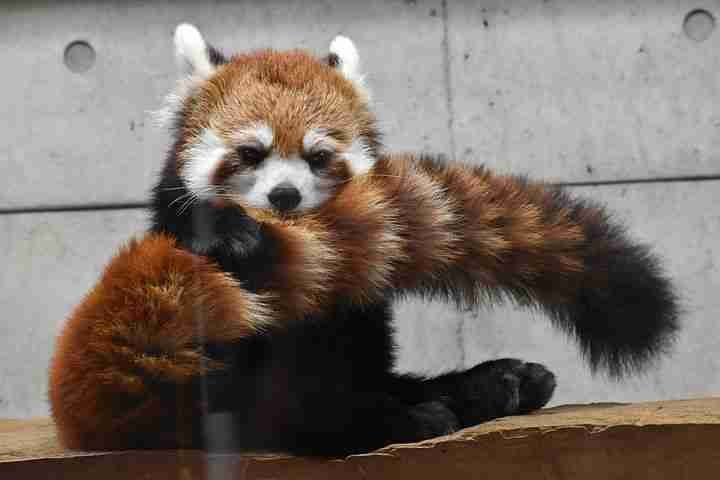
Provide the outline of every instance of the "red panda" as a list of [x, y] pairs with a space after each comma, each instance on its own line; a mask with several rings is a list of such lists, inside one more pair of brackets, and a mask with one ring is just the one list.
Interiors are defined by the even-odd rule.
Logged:
[[394, 442], [417, 441], [503, 415], [522, 413], [544, 406], [555, 389], [555, 376], [540, 364], [502, 358], [435, 378], [417, 378], [392, 373], [391, 308], [393, 300], [408, 294], [439, 298], [470, 306], [506, 300], [544, 311], [554, 324], [577, 340], [592, 368], [603, 368], [618, 377], [642, 368], [671, 345], [679, 323], [676, 292], [649, 249], [631, 240], [599, 205], [571, 197], [559, 188], [431, 156], [384, 153], [353, 43], [343, 37], [333, 40], [328, 57], [319, 59], [303, 51], [261, 51], [227, 58], [206, 43], [195, 27], [180, 25], [175, 34], [176, 53], [187, 75], [163, 112], [173, 128], [174, 143], [152, 198], [153, 225], [145, 238], [131, 242], [113, 258], [93, 290], [73, 312], [58, 341], [50, 372], [50, 403], [62, 442], [70, 448], [95, 449], [158, 448], [260, 449], [329, 456], [366, 451]]

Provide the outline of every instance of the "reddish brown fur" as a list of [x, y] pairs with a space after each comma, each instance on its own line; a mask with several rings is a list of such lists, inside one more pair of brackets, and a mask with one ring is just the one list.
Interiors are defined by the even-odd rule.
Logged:
[[[367, 107], [366, 99], [334, 68], [320, 62], [310, 54], [301, 50], [285, 52], [265, 50], [234, 56], [228, 64], [222, 65], [212, 77], [197, 87], [197, 91], [186, 99], [182, 114], [183, 122], [179, 137], [178, 153], [195, 141], [204, 128], [213, 128], [229, 146], [235, 144], [238, 126], [251, 126], [260, 123], [269, 125], [274, 133], [273, 149], [283, 158], [302, 153], [303, 137], [309, 129], [324, 129], [336, 142], [339, 154], [349, 147], [353, 140], [362, 136], [373, 151], [377, 146], [378, 136], [374, 117]], [[183, 158], [179, 155], [178, 169], [182, 170]]]
[[[146, 441], [155, 446], [184, 445], [189, 434], [186, 430], [198, 406], [187, 385], [213, 365], [204, 364], [200, 341], [228, 341], [252, 334], [267, 321], [280, 324], [321, 310], [339, 295], [362, 304], [386, 297], [389, 288], [396, 292], [445, 292], [458, 301], [474, 304], [501, 289], [515, 293], [529, 290], [538, 297], [556, 299], [573, 293], [584, 280], [582, 253], [583, 230], [563, 208], [558, 208], [546, 187], [455, 163], [440, 165], [403, 155], [381, 159], [369, 174], [353, 179], [319, 211], [295, 219], [279, 218], [266, 211], [251, 211], [280, 241], [280, 260], [267, 268], [271, 287], [259, 297], [249, 294], [202, 259], [175, 248], [170, 238], [150, 237], [125, 247], [111, 262], [99, 282], [73, 314], [61, 335], [51, 370], [50, 399], [64, 445], [80, 448], [120, 448]], [[174, 388], [156, 393], [148, 378]], [[169, 437], [151, 436], [151, 432], [170, 432]], [[593, 221], [590, 208], [585, 221]]]
[[[456, 299], [475, 305], [483, 289], [506, 288], [534, 289], [539, 277], [553, 279], [552, 288], [541, 293], [557, 295], [577, 287], [575, 276], [583, 271], [582, 255], [578, 250], [584, 239], [582, 228], [569, 219], [567, 210], [558, 209], [549, 199], [550, 193], [543, 185], [524, 183], [512, 177], [496, 176], [485, 170], [454, 163], [439, 166], [408, 155], [382, 159], [364, 180], [353, 183], [318, 214], [338, 238], [333, 251], [365, 252], [363, 264], [349, 264], [336, 281], [336, 285], [343, 285], [343, 279], [353, 279], [352, 283], [343, 287], [343, 294], [371, 290], [364, 272], [377, 272], [379, 286], [391, 285], [394, 290], [414, 291], [438, 288], [451, 292]], [[377, 245], [378, 255], [367, 255], [371, 245]]]
[[176, 248], [172, 239], [153, 235], [124, 247], [108, 265], [99, 282], [72, 314], [59, 339], [50, 370], [50, 402], [62, 443], [71, 448], [113, 449], [130, 445], [165, 446], [186, 445], [191, 439], [192, 420], [199, 407], [190, 384], [202, 373], [220, 366], [207, 361], [200, 347], [201, 342], [213, 339], [227, 341], [252, 334], [267, 321], [267, 310], [258, 296], [244, 293], [233, 280], [203, 259]]

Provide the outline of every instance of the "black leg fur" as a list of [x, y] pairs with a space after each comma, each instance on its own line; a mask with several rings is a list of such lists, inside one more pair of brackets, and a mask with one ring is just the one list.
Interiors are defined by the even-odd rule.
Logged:
[[345, 397], [342, 410], [319, 409], [314, 411], [307, 412], [302, 425], [285, 437], [276, 436], [273, 442], [281, 441], [279, 445], [269, 444], [272, 450], [285, 450], [295, 454], [311, 456], [334, 457], [374, 450], [395, 443], [411, 443], [451, 433], [459, 429], [459, 423], [455, 414], [444, 403], [435, 401], [425, 402], [415, 405], [408, 405], [385, 393], [373, 392], [355, 392], [351, 397]]
[[[213, 372], [198, 382], [209, 414], [203, 420], [206, 436], [197, 440], [198, 447], [219, 450], [269, 450], [316, 456], [336, 456], [369, 451], [393, 443], [414, 442], [453, 432], [461, 426], [457, 416], [447, 404], [435, 398], [406, 400], [395, 387], [396, 379], [388, 373], [393, 362], [389, 322], [391, 311], [389, 304], [379, 304], [360, 309], [337, 305], [330, 318], [313, 318], [231, 344], [205, 344], [205, 354], [225, 365], [225, 369]], [[407, 379], [403, 382], [413, 386], [424, 383]]]
[[386, 390], [364, 390], [373, 386], [381, 388], [385, 385], [381, 371], [372, 383], [351, 371], [339, 369], [346, 366], [338, 358], [333, 378], [320, 370], [311, 378], [304, 374], [306, 359], [297, 359], [297, 367], [274, 362], [270, 338], [243, 340], [237, 345], [207, 345], [205, 349], [209, 356], [224, 363], [228, 368], [212, 373], [200, 381], [208, 413], [203, 417], [203, 437], [197, 440], [197, 447], [217, 451], [248, 450], [282, 451], [298, 455], [332, 457], [370, 451], [394, 443], [411, 443], [451, 433], [461, 427], [458, 417], [445, 402], [433, 398], [412, 405]]

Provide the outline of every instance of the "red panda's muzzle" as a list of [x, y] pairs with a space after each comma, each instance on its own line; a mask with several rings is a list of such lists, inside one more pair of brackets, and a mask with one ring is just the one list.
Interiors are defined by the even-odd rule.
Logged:
[[293, 210], [300, 204], [302, 197], [299, 190], [287, 181], [276, 186], [268, 195], [268, 199], [274, 208], [281, 212], [287, 212]]

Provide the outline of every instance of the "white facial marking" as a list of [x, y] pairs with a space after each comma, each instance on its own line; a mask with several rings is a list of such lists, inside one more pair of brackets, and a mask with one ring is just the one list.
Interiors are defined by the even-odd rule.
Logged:
[[360, 71], [360, 60], [358, 52], [354, 44], [349, 38], [342, 36], [337, 36], [332, 41], [329, 48], [329, 52], [337, 56], [339, 63], [338, 68], [345, 78], [353, 82], [359, 90], [365, 94], [369, 99], [369, 91], [365, 88], [364, 76]]
[[269, 149], [273, 145], [274, 133], [272, 129], [268, 124], [262, 123], [256, 129], [254, 133], [258, 141], [264, 146]]
[[210, 59], [206, 42], [196, 27], [186, 23], [177, 26], [174, 36], [175, 52], [177, 61], [179, 66], [184, 73], [207, 78], [213, 73], [215, 69]]
[[356, 138], [353, 141], [350, 147], [341, 155], [347, 162], [353, 175], [360, 175], [368, 172], [374, 164], [376, 160], [369, 148], [363, 140]]
[[207, 199], [212, 197], [212, 177], [220, 165], [224, 156], [229, 152], [223, 140], [211, 129], [205, 129], [195, 143], [183, 153], [186, 162], [182, 170], [181, 175], [185, 182], [189, 190], [197, 194], [199, 198]]
[[258, 122], [256, 123], [241, 129], [233, 133], [232, 140], [238, 144], [249, 143], [258, 143], [268, 150], [272, 147], [274, 136], [273, 130], [266, 122]]
[[268, 196], [273, 189], [283, 183], [288, 183], [297, 188], [301, 196], [301, 201], [295, 210], [306, 210], [322, 204], [330, 196], [330, 191], [321, 179], [312, 172], [307, 162], [298, 157], [286, 159], [281, 158], [277, 155], [272, 155], [263, 161], [254, 172], [255, 182], [244, 192], [240, 192], [244, 200], [252, 206], [260, 208], [272, 208]]
[[319, 129], [311, 129], [307, 131], [303, 138], [303, 148], [306, 152], [325, 149], [335, 151], [337, 146], [335, 140], [328, 136], [325, 129], [317, 128]]

